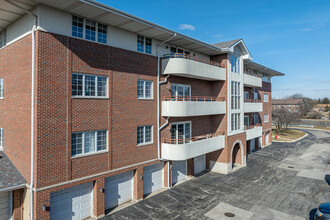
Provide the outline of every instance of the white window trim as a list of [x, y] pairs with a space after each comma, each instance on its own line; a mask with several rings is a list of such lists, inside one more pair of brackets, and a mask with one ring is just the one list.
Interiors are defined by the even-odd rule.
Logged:
[[[108, 25], [107, 25], [103, 23], [98, 22], [94, 20], [83, 17], [79, 15], [73, 14], [71, 14], [71, 32], [70, 36], [73, 38], [83, 40], [104, 45], [108, 45], [109, 39], [109, 30]], [[84, 19], [83, 20], [83, 36], [82, 38], [75, 36], [72, 35], [72, 30], [73, 16]], [[91, 21], [96, 22], [96, 30], [95, 41], [87, 39], [86, 38], [86, 29], [85, 27], [86, 23], [86, 19]], [[107, 35], [106, 40], [107, 38], [106, 43], [100, 42], [98, 40], [98, 25], [99, 23], [105, 25], [106, 25], [107, 29]]]
[[[143, 97], [138, 97], [138, 93], [137, 95], [137, 99], [140, 100], [152, 100], [154, 99], [153, 94], [153, 83], [154, 85], [153, 81], [149, 80], [139, 79], [137, 81], [137, 88], [138, 86], [138, 81], [143, 81]], [[150, 96], [151, 96], [150, 98], [146, 98], [145, 96], [146, 92], [145, 93], [146, 89], [146, 82], [151, 82]]]
[[[264, 93], [264, 101], [266, 103], [270, 102], [269, 101], [269, 94], [268, 93]], [[265, 98], [266, 96], [267, 98], [266, 100]]]
[[[190, 138], [192, 138], [193, 137], [192, 132], [192, 122], [190, 121], [181, 121], [179, 122], [173, 122], [172, 121], [171, 126], [174, 125], [181, 124], [185, 124], [189, 123], [190, 125]], [[176, 135], [175, 139], [177, 140], [178, 138], [178, 134], [176, 131]], [[185, 130], [185, 125], [184, 128]], [[177, 142], [176, 144], [178, 144]]]
[[[107, 99], [109, 98], [108, 91], [109, 91], [109, 87], [108, 82], [109, 82], [108, 78], [109, 78], [108, 76], [96, 75], [87, 74], [77, 73], [72, 73], [72, 75], [78, 75], [82, 75], [83, 77], [83, 82], [82, 87], [83, 85], [83, 90], [82, 95], [72, 95], [72, 76], [71, 77], [71, 97], [74, 98], [92, 98]], [[85, 93], [85, 76], [91, 76], [95, 77], [95, 83], [96, 81], [95, 88], [95, 96], [86, 96]], [[106, 96], [97, 96], [98, 90], [97, 85], [98, 77], [105, 77], [106, 79]]]
[[3, 150], [3, 128], [0, 128], [1, 133], [0, 138], [0, 150]]
[[[176, 86], [176, 94], [178, 90], [177, 87], [180, 86], [185, 87], [189, 87], [189, 95], [187, 96], [191, 97], [191, 85], [187, 84], [184, 84], [172, 83], [171, 86]], [[175, 94], [175, 98], [176, 97], [179, 95]]]
[[[77, 154], [73, 156], [71, 154], [71, 158], [75, 158], [87, 156], [99, 154], [108, 152], [108, 130], [93, 130], [93, 131], [75, 132], [74, 131], [71, 135], [72, 138], [72, 134], [82, 134], [82, 152], [81, 154]], [[95, 151], [93, 152], [85, 153], [85, 133], [91, 133], [89, 132], [94, 132], [95, 134]], [[107, 149], [98, 151], [97, 148], [97, 132], [99, 131], [106, 131], [106, 148]], [[71, 148], [70, 155], [72, 151], [72, 144], [70, 150]]]
[[[264, 115], [264, 123], [268, 123], [269, 121], [269, 114], [265, 114]], [[265, 120], [265, 116], [267, 115], [267, 121]]]
[[[140, 126], [137, 127], [143, 127], [143, 143], [137, 144], [138, 147], [148, 145], [153, 144], [153, 125], [144, 125]], [[151, 141], [149, 142], [145, 142], [145, 138], [146, 130], [145, 128], [148, 126], [151, 126]]]
[[[136, 37], [137, 35], [136, 40], [136, 51], [140, 53], [151, 55], [153, 54], [153, 39], [149, 37], [147, 37], [143, 35], [137, 34]], [[138, 51], [137, 44], [138, 36], [143, 37], [143, 51]], [[151, 39], [151, 53], [147, 53], [146, 50], [147, 45], [146, 42], [146, 38]]]

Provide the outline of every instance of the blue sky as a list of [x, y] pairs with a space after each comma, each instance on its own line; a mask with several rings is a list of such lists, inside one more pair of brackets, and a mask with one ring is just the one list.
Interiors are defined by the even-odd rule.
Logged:
[[101, 2], [176, 31], [209, 43], [215, 43], [234, 39], [243, 38], [255, 61], [286, 74], [284, 77], [274, 77], [272, 81], [273, 98], [279, 98], [296, 93], [301, 93], [308, 97], [317, 98], [330, 97], [330, 0], [252, 0], [248, 1], [244, 0], [227, 1], [219, 0], [200, 1], [194, 0], [175, 0], [160, 1], [141, 0], [137, 1], [127, 0], [116, 0], [112, 1], [98, 0]]

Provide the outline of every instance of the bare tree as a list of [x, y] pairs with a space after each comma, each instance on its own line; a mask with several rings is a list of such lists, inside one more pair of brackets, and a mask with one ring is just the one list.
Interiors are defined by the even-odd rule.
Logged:
[[287, 129], [288, 126], [295, 123], [296, 122], [301, 118], [301, 114], [297, 112], [289, 112], [288, 110], [284, 109], [280, 109], [278, 110], [273, 110], [272, 115], [273, 124], [276, 126], [277, 130], [278, 134], [279, 133], [284, 130]]

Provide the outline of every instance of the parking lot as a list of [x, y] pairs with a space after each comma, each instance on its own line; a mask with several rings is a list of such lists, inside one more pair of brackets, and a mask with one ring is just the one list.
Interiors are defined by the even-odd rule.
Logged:
[[209, 173], [191, 179], [165, 191], [104, 217], [104, 219], [308, 219], [313, 213], [318, 204], [330, 200], [330, 187], [329, 183], [330, 167], [330, 132], [305, 130], [309, 135], [300, 141], [293, 143], [275, 143], [248, 156], [248, 166], [228, 175]]

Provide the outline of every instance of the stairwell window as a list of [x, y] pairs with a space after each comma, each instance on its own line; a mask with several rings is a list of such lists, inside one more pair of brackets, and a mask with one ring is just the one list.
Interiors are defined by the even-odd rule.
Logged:
[[108, 90], [108, 77], [104, 76], [100, 76], [81, 74], [73, 73], [72, 76], [72, 97], [87, 97], [85, 98], [92, 97], [103, 98], [107, 98]]
[[137, 35], [137, 51], [139, 52], [143, 52], [148, 54], [152, 54], [152, 40], [153, 39], [149, 38], [139, 35]]
[[2, 77], [0, 80], [0, 99], [3, 99], [4, 97], [4, 80]]
[[153, 98], [152, 87], [152, 81], [142, 80], [138, 80], [137, 83], [137, 95], [138, 99], [151, 99]]
[[72, 18], [72, 36], [80, 38], [105, 44], [107, 43], [107, 25], [100, 23], [87, 19], [86, 19], [73, 15]]
[[264, 93], [264, 102], [270, 102], [268, 100], [270, 99], [268, 99], [269, 97], [268, 93]]
[[137, 144], [138, 146], [150, 144], [153, 142], [152, 131], [152, 125], [148, 125], [146, 126], [139, 126], [137, 129]]
[[238, 82], [232, 81], [231, 84], [231, 109], [236, 110], [240, 109], [240, 82]]
[[89, 154], [105, 151], [107, 151], [108, 147], [107, 146], [107, 130], [102, 130], [100, 131], [92, 131], [84, 132], [72, 133], [71, 138], [71, 157], [75, 156]]
[[235, 113], [231, 114], [231, 131], [241, 130], [239, 129], [241, 129], [240, 120], [240, 113]]
[[264, 123], [268, 123], [269, 121], [269, 114], [264, 114]]

